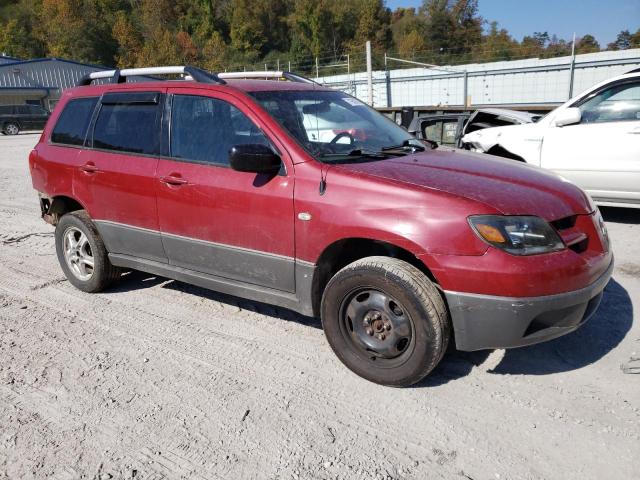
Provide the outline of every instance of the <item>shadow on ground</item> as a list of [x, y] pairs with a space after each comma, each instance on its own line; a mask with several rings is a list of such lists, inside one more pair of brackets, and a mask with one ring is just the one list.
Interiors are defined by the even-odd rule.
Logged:
[[272, 317], [288, 321], [293, 321], [300, 324], [320, 329], [322, 328], [320, 320], [311, 317], [307, 317], [290, 310], [268, 304], [253, 301], [221, 293], [185, 283], [137, 271], [131, 271], [124, 274], [118, 283], [107, 291], [114, 293], [145, 289], [164, 283], [163, 288], [169, 289], [204, 298], [230, 306], [236, 307], [243, 310], [255, 312]]
[[[631, 328], [633, 320], [633, 307], [628, 293], [619, 283], [612, 279], [607, 286], [600, 306], [595, 315], [580, 329], [561, 338], [540, 344], [521, 348], [506, 350], [499, 364], [488, 372], [494, 374], [543, 375], [579, 369], [599, 360], [619, 344]], [[220, 293], [184, 283], [139, 272], [131, 272], [124, 275], [122, 279], [110, 292], [128, 291], [153, 287], [164, 282], [163, 288], [170, 289], [204, 298], [227, 305], [315, 328], [322, 329], [319, 319], [303, 316], [293, 311]], [[437, 368], [426, 378], [414, 387], [433, 387], [467, 376], [473, 369], [485, 362], [492, 351], [460, 352], [451, 347]]]
[[578, 369], [593, 363], [599, 360], [613, 349], [623, 340], [633, 323], [633, 307], [627, 291], [616, 281], [612, 279], [607, 286], [600, 306], [593, 317], [577, 331], [552, 341], [520, 349], [507, 350], [502, 360], [490, 373], [503, 374], [515, 374], [542, 375]]

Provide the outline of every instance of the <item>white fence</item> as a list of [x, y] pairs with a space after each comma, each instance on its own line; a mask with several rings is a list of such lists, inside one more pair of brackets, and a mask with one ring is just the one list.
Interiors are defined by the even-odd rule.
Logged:
[[[640, 49], [621, 50], [575, 55], [573, 74], [571, 68], [573, 57], [569, 56], [547, 59], [533, 59], [450, 66], [443, 67], [456, 72], [449, 73], [426, 68], [405, 68], [373, 72], [373, 98], [375, 107], [424, 106], [525, 105], [562, 103], [569, 98], [570, 86], [574, 95], [601, 81], [640, 67]], [[330, 87], [342, 90], [353, 95], [366, 102], [369, 98], [366, 72], [320, 77], [318, 81]]]

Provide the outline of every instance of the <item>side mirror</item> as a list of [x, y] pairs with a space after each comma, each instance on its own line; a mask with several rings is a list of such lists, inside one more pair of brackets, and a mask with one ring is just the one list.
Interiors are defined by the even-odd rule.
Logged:
[[579, 108], [575, 107], [571, 107], [565, 109], [558, 113], [554, 119], [554, 124], [558, 127], [580, 123], [581, 119], [581, 112]]
[[260, 144], [244, 144], [231, 147], [229, 154], [231, 168], [237, 171], [264, 174], [277, 174], [281, 167], [281, 159], [270, 147]]

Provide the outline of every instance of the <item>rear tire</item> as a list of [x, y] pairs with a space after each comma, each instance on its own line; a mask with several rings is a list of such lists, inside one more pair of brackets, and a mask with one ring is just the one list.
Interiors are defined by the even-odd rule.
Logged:
[[111, 264], [104, 244], [95, 226], [85, 211], [81, 210], [66, 214], [62, 217], [57, 225], [55, 233], [55, 239], [57, 256], [62, 269], [70, 283], [80, 290], [87, 292], [98, 292], [103, 290], [120, 277], [121, 270]]
[[347, 367], [360, 376], [378, 384], [399, 387], [412, 385], [428, 375], [441, 360], [447, 348], [450, 332], [448, 313], [443, 299], [436, 287], [421, 271], [406, 262], [394, 258], [377, 256], [364, 258], [352, 263], [341, 270], [328, 282], [321, 303], [321, 315], [324, 332], [330, 345], [338, 357]]
[[20, 129], [18, 124], [13, 122], [10, 122], [5, 124], [3, 128], [3, 132], [7, 135], [16, 135], [19, 133]]

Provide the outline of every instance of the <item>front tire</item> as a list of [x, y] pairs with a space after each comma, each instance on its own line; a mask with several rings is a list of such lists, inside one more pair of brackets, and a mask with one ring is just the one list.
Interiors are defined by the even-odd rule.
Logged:
[[120, 277], [120, 269], [113, 266], [109, 260], [105, 246], [95, 226], [85, 211], [76, 211], [63, 216], [56, 227], [55, 238], [57, 256], [62, 269], [70, 283], [80, 290], [87, 292], [98, 292], [103, 290]]
[[4, 125], [3, 132], [7, 135], [16, 135], [19, 133], [20, 129], [18, 124], [13, 122], [9, 122]]
[[406, 262], [394, 258], [377, 256], [364, 258], [352, 263], [341, 270], [328, 282], [321, 303], [321, 315], [324, 332], [330, 345], [338, 357], [347, 367], [360, 376], [378, 384], [399, 387], [412, 385], [428, 375], [439, 362], [447, 349], [450, 333], [448, 313], [443, 299], [436, 287], [421, 271]]

